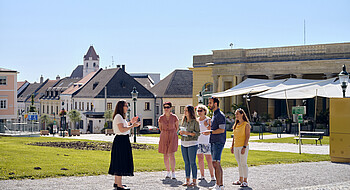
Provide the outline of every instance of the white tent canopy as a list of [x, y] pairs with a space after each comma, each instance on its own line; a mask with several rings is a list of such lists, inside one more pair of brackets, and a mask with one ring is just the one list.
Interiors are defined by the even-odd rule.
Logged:
[[284, 82], [287, 79], [279, 80], [275, 80], [259, 79], [247, 78], [247, 79], [232, 88], [222, 92], [219, 92], [211, 94], [208, 96], [221, 97], [226, 97], [245, 94], [262, 92], [270, 89]]
[[[267, 91], [254, 95], [262, 98], [277, 99], [302, 99], [313, 98], [317, 96], [329, 98], [342, 98], [342, 90], [340, 86], [339, 81], [335, 78], [323, 80], [317, 80], [297, 79], [291, 78], [286, 81]], [[347, 90], [346, 96], [349, 96], [350, 94], [349, 90]]]

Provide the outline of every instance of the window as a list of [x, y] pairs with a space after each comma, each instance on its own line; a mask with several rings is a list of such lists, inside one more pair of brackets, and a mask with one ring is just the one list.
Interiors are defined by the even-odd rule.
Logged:
[[112, 103], [110, 102], [108, 103], [107, 104], [107, 110], [112, 110]]
[[93, 67], [97, 66], [96, 65], [96, 63], [93, 63]]
[[53, 114], [53, 106], [51, 106], [51, 114]]
[[58, 106], [56, 106], [56, 114], [60, 113], [58, 111]]
[[150, 110], [150, 102], [145, 102], [145, 110]]
[[71, 103], [71, 111], [73, 109], [73, 105]]
[[175, 113], [175, 106], [172, 106], [171, 109], [171, 111], [174, 115]]
[[156, 106], [156, 113], [158, 116], [159, 112], [159, 106]]
[[87, 105], [86, 111], [87, 110], [88, 112], [89, 108], [89, 102], [87, 102], [86, 106]]
[[49, 114], [49, 106], [47, 106], [47, 114]]
[[44, 111], [45, 106], [43, 104], [43, 107], [42, 112], [45, 113], [45, 109]]
[[180, 114], [184, 114], [184, 110], [185, 106], [180, 106]]
[[91, 103], [91, 111], [93, 111], [93, 103]]
[[79, 110], [81, 110], [81, 102], [79, 102]]
[[82, 102], [82, 110], [84, 110], [84, 102]]
[[0, 76], [0, 85], [7, 85], [7, 76]]
[[86, 63], [86, 67], [88, 67], [88, 63]]
[[0, 102], [0, 109], [7, 109], [7, 100], [5, 99], [1, 99]]
[[75, 109], [77, 109], [77, 102], [75, 102]]

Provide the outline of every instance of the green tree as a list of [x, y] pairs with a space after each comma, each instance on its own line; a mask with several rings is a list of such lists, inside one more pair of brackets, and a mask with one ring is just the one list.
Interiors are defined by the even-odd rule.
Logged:
[[70, 112], [69, 110], [68, 116], [70, 120], [70, 121], [74, 123], [74, 129], [77, 129], [76, 123], [81, 120], [81, 117], [80, 112], [79, 112], [76, 110], [71, 110]]
[[[104, 114], [104, 116], [107, 120], [106, 124], [107, 123], [112, 121], [111, 120], [113, 116], [113, 110], [106, 110]], [[108, 128], [108, 123], [107, 126]]]
[[43, 130], [47, 129], [46, 128], [46, 124], [50, 122], [51, 119], [50, 118], [48, 114], [42, 114], [40, 118], [41, 123], [44, 124], [44, 129]]

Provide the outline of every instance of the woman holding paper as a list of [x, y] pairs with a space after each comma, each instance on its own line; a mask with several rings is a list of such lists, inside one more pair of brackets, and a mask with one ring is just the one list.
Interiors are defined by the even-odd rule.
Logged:
[[[182, 135], [181, 142], [181, 149], [185, 165], [186, 183], [183, 184], [183, 186], [190, 186], [188, 187], [196, 186], [197, 173], [196, 156], [197, 151], [198, 147], [198, 137], [200, 133], [199, 123], [196, 119], [195, 114], [194, 107], [190, 105], [187, 105], [184, 110], [185, 115], [182, 124], [183, 130], [180, 131], [179, 134]], [[192, 170], [192, 177], [193, 181], [194, 182], [190, 183], [190, 176]]]
[[[211, 181], [215, 181], [215, 177], [214, 176], [212, 160], [211, 151], [211, 144], [209, 143], [210, 135], [199, 134], [201, 135], [198, 138], [198, 149], [197, 151], [198, 163], [200, 170], [201, 174], [201, 178], [199, 178], [199, 180], [203, 180], [205, 179], [204, 174], [204, 154], [207, 161], [208, 167], [211, 177]], [[197, 112], [198, 116], [197, 120], [199, 123], [200, 131], [201, 133], [207, 131], [211, 129], [210, 121], [211, 119], [205, 115], [208, 113], [208, 108], [204, 105], [198, 105], [197, 108]]]

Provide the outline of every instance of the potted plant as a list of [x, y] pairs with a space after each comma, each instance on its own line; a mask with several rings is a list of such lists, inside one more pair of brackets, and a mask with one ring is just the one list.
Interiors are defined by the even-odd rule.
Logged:
[[281, 133], [282, 128], [281, 125], [282, 127], [282, 122], [279, 120], [277, 119], [273, 121], [271, 128], [271, 132], [274, 133]]

